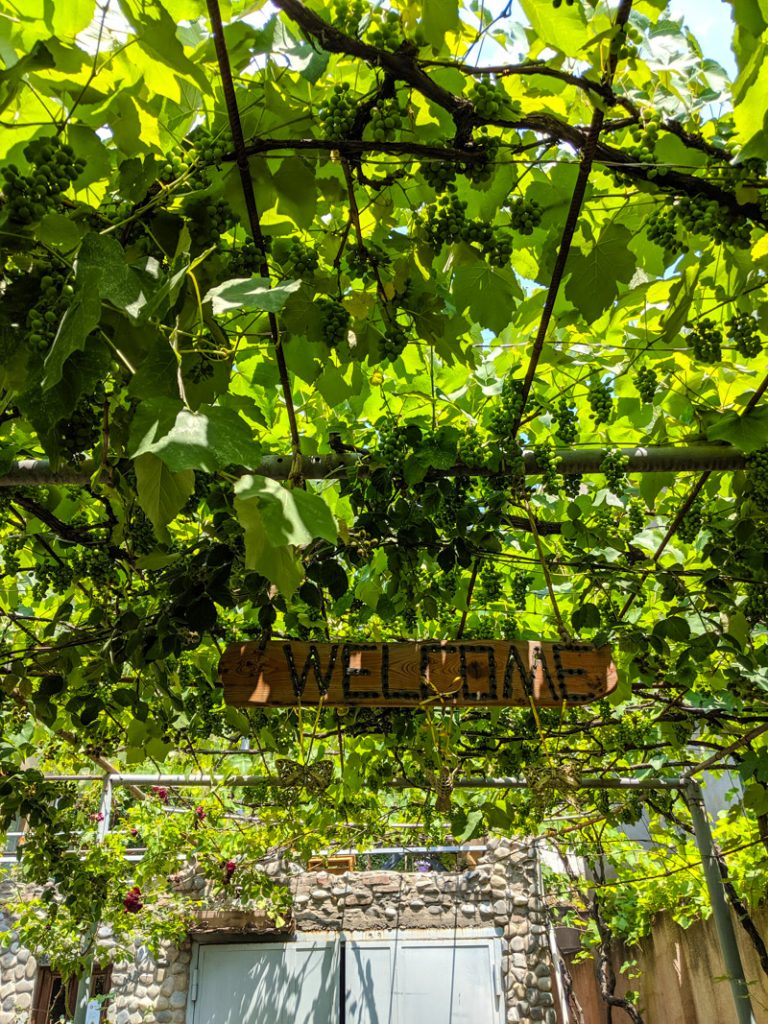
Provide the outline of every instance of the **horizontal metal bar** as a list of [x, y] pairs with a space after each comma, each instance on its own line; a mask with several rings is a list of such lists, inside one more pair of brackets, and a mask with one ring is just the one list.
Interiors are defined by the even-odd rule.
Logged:
[[432, 853], [436, 854], [469, 852], [474, 853], [486, 852], [488, 847], [484, 845], [473, 846], [463, 845], [445, 845], [441, 846], [405, 846], [372, 848], [364, 850], [353, 848], [330, 851], [326, 850], [317, 855], [326, 857], [341, 856], [354, 856], [369, 857], [381, 855], [403, 855]]
[[[746, 455], [731, 445], [682, 445], [678, 446], [632, 446], [619, 449], [626, 460], [626, 470], [631, 473], [662, 472], [710, 472], [739, 470], [746, 465]], [[0, 487], [37, 486], [52, 484], [87, 484], [97, 466], [88, 459], [77, 466], [64, 466], [53, 472], [47, 459], [27, 459], [15, 463], [0, 479]], [[302, 456], [298, 468], [301, 478], [314, 480], [331, 479], [344, 475], [351, 470], [377, 468], [374, 451], [369, 459], [366, 455], [353, 453], [334, 453]], [[560, 473], [570, 475], [599, 473], [607, 448], [597, 446], [583, 449], [553, 449]], [[247, 471], [275, 479], [288, 479], [294, 462], [291, 456], [268, 455]], [[499, 474], [498, 466], [457, 464], [447, 469], [429, 471], [432, 476], [486, 476]], [[541, 475], [543, 468], [534, 450], [524, 450], [523, 455], [525, 475]], [[502, 476], [511, 474], [502, 470]]]

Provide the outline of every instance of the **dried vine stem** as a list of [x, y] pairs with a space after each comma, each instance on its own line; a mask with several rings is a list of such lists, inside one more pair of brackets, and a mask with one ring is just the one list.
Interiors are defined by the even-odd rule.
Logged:
[[[236, 157], [252, 237], [261, 254], [260, 274], [266, 279], [270, 277], [266, 245], [260, 222], [260, 218], [251, 176], [225, 37], [218, 0], [207, 0], [207, 6], [213, 34], [215, 47]], [[296, 467], [301, 455], [300, 439], [288, 372], [276, 315], [269, 312], [268, 319], [278, 369], [279, 377], [288, 416], [293, 458], [292, 480], [298, 478]]]

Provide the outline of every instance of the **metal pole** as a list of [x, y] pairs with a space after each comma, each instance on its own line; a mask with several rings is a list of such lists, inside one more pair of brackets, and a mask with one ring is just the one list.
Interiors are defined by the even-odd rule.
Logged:
[[[625, 460], [627, 473], [642, 473], [669, 471], [682, 472], [726, 472], [742, 469], [746, 463], [746, 455], [731, 445], [681, 445], [677, 446], [635, 446], [619, 449]], [[0, 487], [43, 486], [55, 483], [81, 485], [88, 484], [95, 467], [93, 460], [87, 460], [77, 466], [65, 465], [54, 471], [47, 459], [26, 459], [13, 464], [0, 478]], [[374, 469], [378, 464], [374, 450], [369, 464], [365, 455], [353, 453], [332, 453], [302, 456], [297, 465], [302, 479], [328, 479], [341, 476], [367, 465]], [[558, 472], [565, 475], [586, 474], [599, 474], [606, 449], [604, 445], [590, 448], [554, 448], [554, 455], [558, 462]], [[250, 472], [275, 479], [289, 479], [294, 461], [290, 455], [269, 454], [251, 468]], [[433, 471], [433, 476], [495, 476], [499, 470], [485, 465], [470, 465], [458, 464], [445, 470]], [[544, 468], [534, 450], [523, 450], [523, 466], [525, 475], [540, 475]]]
[[692, 780], [686, 780], [684, 792], [690, 812], [701, 859], [724, 963], [730, 983], [739, 1024], [755, 1024], [751, 1001], [722, 880], [713, 847], [713, 839], [700, 785]]
[[[93, 964], [93, 956], [89, 955], [86, 960], [86, 966], [79, 978], [73, 1018], [73, 1024], [85, 1024], [90, 1001], [91, 979]], [[103, 779], [103, 786], [99, 812], [100, 816], [97, 826], [97, 842], [102, 842], [109, 831], [111, 822], [113, 789], [111, 777], [107, 775]], [[94, 925], [87, 930], [86, 937], [87, 941], [92, 942], [98, 926]]]

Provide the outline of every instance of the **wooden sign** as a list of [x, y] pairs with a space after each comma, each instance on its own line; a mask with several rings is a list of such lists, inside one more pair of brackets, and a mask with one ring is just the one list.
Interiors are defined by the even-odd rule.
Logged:
[[388, 643], [362, 643], [343, 641], [320, 643], [274, 640], [266, 643], [250, 642], [228, 646], [218, 666], [226, 702], [234, 706], [320, 704], [339, 706], [410, 707], [432, 703], [466, 706], [529, 706], [531, 699], [539, 706], [582, 704], [605, 696], [616, 687], [617, 677], [609, 646], [595, 649], [589, 645], [531, 641], [439, 641]]

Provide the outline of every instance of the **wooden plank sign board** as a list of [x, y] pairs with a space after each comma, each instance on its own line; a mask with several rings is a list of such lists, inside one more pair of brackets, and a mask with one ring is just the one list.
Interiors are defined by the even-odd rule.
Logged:
[[582, 704], [605, 696], [616, 687], [617, 677], [609, 646], [596, 649], [588, 645], [532, 641], [437, 641], [389, 643], [364, 643], [345, 641], [317, 643], [275, 639], [266, 643], [248, 642], [229, 646], [220, 660], [219, 671], [226, 703], [237, 706], [262, 705], [282, 706], [322, 704], [338, 706], [411, 707], [435, 702], [461, 706], [529, 706], [531, 698], [539, 707]]

